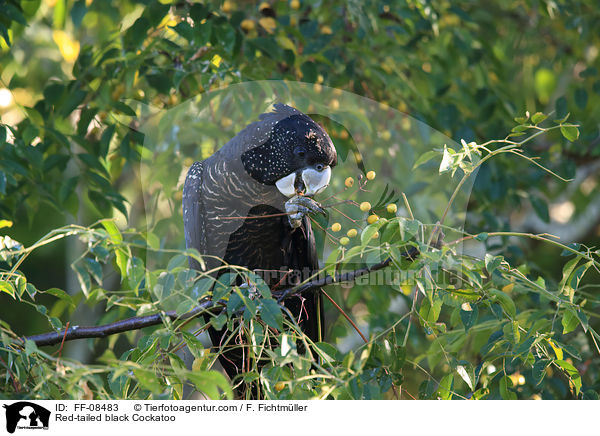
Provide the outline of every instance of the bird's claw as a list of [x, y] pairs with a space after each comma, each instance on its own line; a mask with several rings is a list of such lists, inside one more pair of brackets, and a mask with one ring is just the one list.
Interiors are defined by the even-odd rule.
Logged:
[[256, 286], [252, 283], [244, 283], [239, 286], [240, 290], [243, 293], [247, 295], [250, 300], [253, 300], [259, 297], [259, 291]]
[[319, 213], [325, 216], [326, 214], [320, 204], [311, 198], [304, 196], [294, 196], [285, 203], [286, 212], [289, 214], [288, 217], [289, 222], [292, 228], [300, 227], [304, 216], [311, 213]]

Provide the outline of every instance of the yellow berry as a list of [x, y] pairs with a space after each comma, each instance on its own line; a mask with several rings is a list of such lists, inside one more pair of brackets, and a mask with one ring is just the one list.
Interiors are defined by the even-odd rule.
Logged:
[[349, 134], [347, 130], [343, 130], [340, 134], [340, 138], [344, 139], [348, 139], [349, 135]]
[[333, 232], [339, 232], [341, 229], [341, 224], [336, 222], [336, 223], [333, 224], [331, 228]]
[[348, 237], [344, 237], [340, 238], [340, 241], [339, 241], [342, 246], [344, 246], [348, 244], [350, 242]]
[[388, 130], [386, 130], [381, 133], [381, 138], [386, 141], [389, 141], [391, 138], [391, 132]]
[[221, 125], [225, 128], [227, 128], [231, 126], [233, 122], [232, 121], [230, 118], [225, 117], [221, 119]]
[[373, 234], [372, 239], [380, 238], [378, 237], [380, 236], [378, 231], [377, 231]]
[[355, 237], [356, 235], [357, 237], [357, 230], [355, 229], [351, 229], [347, 231], [347, 236], [351, 238]]
[[274, 387], [277, 392], [278, 392], [282, 391], [285, 387], [285, 383], [283, 382], [277, 382]]
[[233, 3], [228, 0], [227, 0], [222, 4], [221, 8], [223, 12], [227, 13], [232, 11], [233, 9]]
[[388, 204], [386, 210], [390, 213], [396, 213], [397, 211], [397, 205], [392, 203], [393, 204]]
[[330, 107], [334, 110], [338, 110], [340, 106], [340, 104], [338, 100], [336, 99], [332, 99], [330, 102]]
[[254, 29], [255, 28], [255, 24], [253, 20], [249, 19], [244, 19], [240, 24], [241, 28], [246, 31], [250, 31]]
[[292, 0], [290, 4], [291, 8], [295, 10], [298, 10], [300, 7], [300, 1], [298, 0]]
[[347, 177], [349, 178], [346, 178], [344, 183], [347, 188], [348, 188], [352, 187], [354, 183], [354, 179], [351, 177]]
[[379, 217], [375, 214], [371, 214], [367, 219], [368, 224], [372, 224], [378, 221], [379, 219]]
[[373, 180], [376, 176], [376, 175], [375, 171], [369, 171], [368, 173], [367, 171], [366, 178], [369, 180]]
[[273, 34], [277, 26], [277, 23], [275, 19], [271, 17], [263, 17], [259, 19], [259, 23], [268, 33]]
[[371, 208], [371, 204], [368, 202], [362, 202], [360, 205], [360, 210], [364, 212], [366, 212], [370, 210]]

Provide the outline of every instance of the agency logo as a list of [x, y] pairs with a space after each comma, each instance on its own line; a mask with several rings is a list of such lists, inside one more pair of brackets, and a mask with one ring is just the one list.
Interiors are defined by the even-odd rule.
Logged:
[[4, 405], [6, 418], [6, 428], [9, 433], [14, 433], [16, 429], [25, 429], [29, 430], [36, 429], [48, 429], [49, 421], [51, 412], [43, 407], [34, 403], [25, 401], [21, 401], [8, 405]]

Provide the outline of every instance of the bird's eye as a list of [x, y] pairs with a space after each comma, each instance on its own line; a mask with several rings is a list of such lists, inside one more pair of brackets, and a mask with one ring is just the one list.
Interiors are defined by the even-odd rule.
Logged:
[[306, 151], [304, 147], [299, 146], [294, 149], [294, 154], [299, 157], [302, 158], [306, 155]]
[[322, 164], [317, 164], [315, 167], [315, 169], [319, 172], [323, 171], [324, 167], [324, 165]]

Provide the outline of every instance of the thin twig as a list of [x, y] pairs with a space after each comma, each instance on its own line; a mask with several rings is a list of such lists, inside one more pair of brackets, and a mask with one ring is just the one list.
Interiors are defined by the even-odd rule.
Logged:
[[365, 343], [368, 343], [368, 340], [358, 327], [354, 322], [338, 304], [323, 290], [320, 291], [327, 297], [327, 298], [336, 308], [346, 319], [358, 333]]

